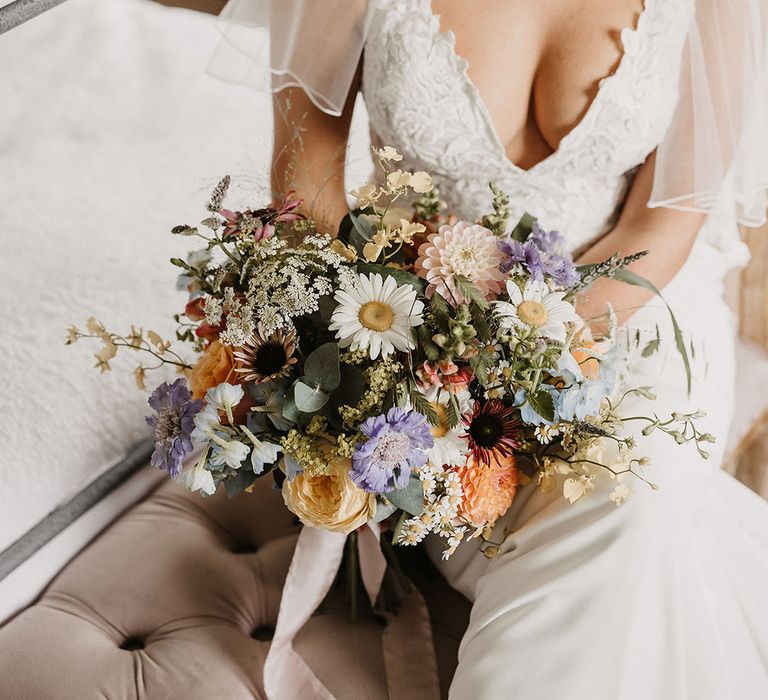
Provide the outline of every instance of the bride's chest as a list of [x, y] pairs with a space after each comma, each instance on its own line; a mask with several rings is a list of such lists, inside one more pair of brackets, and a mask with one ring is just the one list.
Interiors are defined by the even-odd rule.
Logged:
[[[676, 101], [680, 58], [694, 0], [646, 0], [635, 29], [624, 30], [614, 44], [614, 71], [590, 93], [588, 84], [590, 73], [605, 73], [605, 46], [600, 50], [593, 66], [569, 62], [567, 41], [560, 52], [548, 52], [548, 61], [538, 64], [541, 54], [524, 50], [524, 44], [513, 37], [525, 28], [517, 27], [509, 32], [510, 43], [520, 43], [519, 55], [507, 47], [497, 52], [504, 64], [498, 82], [485, 76], [494, 75], [484, 68], [494, 61], [493, 47], [473, 57], [472, 75], [479, 75], [476, 85], [452, 33], [443, 30], [429, 0], [400, 0], [396, 3], [380, 3], [372, 16], [364, 57], [363, 88], [373, 131], [379, 139], [416, 155], [421, 166], [454, 178], [460, 175], [501, 177], [501, 173], [554, 172], [595, 169], [622, 174], [639, 163], [656, 147], [667, 127]], [[515, 165], [508, 156], [507, 146], [529, 114], [532, 103], [538, 111], [547, 106], [552, 114], [541, 120], [541, 134], [551, 147], [529, 172]], [[473, 30], [471, 21], [461, 32]]]

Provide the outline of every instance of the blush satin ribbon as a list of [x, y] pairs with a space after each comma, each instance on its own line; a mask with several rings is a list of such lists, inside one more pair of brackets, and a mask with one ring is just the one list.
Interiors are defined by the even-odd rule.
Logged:
[[[293, 639], [328, 593], [341, 563], [346, 539], [344, 534], [304, 526], [299, 536], [283, 590], [275, 632], [264, 666], [264, 689], [269, 700], [294, 700], [300, 698], [323, 700], [336, 700], [292, 646]], [[412, 591], [403, 601], [398, 615], [384, 614], [387, 620], [382, 639], [385, 671], [389, 696], [393, 698], [417, 697], [432, 700], [440, 697], [437, 669], [428, 613], [423, 599], [413, 585]], [[386, 568], [386, 563], [379, 544], [380, 527], [372, 521], [358, 532], [358, 548], [362, 582], [373, 606], [378, 595]]]

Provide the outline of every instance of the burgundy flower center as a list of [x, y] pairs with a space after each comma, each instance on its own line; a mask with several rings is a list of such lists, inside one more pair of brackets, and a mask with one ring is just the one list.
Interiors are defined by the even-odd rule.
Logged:
[[281, 343], [274, 341], [270, 341], [261, 345], [254, 354], [253, 367], [256, 373], [262, 376], [270, 376], [279, 372], [284, 368], [288, 358], [287, 353], [284, 347]]
[[483, 448], [491, 449], [497, 446], [503, 437], [505, 432], [505, 427], [504, 423], [500, 417], [493, 415], [481, 413], [473, 419], [469, 427], [469, 433], [474, 443]]

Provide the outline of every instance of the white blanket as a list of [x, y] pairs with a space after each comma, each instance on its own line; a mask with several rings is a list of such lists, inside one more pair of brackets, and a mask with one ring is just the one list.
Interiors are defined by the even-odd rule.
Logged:
[[[167, 261], [172, 256], [183, 256], [194, 244], [168, 234], [172, 225], [200, 221], [209, 193], [220, 176], [230, 172], [236, 184], [230, 205], [263, 200], [271, 144], [271, 110], [269, 98], [250, 89], [217, 81], [204, 72], [209, 58], [220, 37], [213, 17], [138, 0], [72, 0], [0, 37], [0, 275], [0, 537], [0, 551], [116, 461], [148, 432], [143, 419], [147, 396], [136, 389], [131, 373], [139, 358], [128, 351], [114, 360], [114, 371], [101, 377], [93, 367], [96, 342], [64, 346], [67, 325], [95, 315], [110, 329], [126, 333], [132, 323], [169, 335], [173, 330], [172, 314], [183, 309], [184, 296], [174, 290], [175, 270]], [[357, 129], [363, 153], [365, 127]]]

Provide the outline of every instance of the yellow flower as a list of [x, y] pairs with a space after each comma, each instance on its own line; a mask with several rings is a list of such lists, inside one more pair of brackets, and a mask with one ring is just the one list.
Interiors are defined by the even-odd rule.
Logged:
[[282, 492], [286, 506], [306, 525], [347, 534], [368, 522], [374, 516], [376, 505], [375, 496], [360, 489], [352, 482], [348, 475], [351, 462], [349, 458], [331, 458], [330, 473], [325, 475], [309, 476], [303, 473], [298, 474], [291, 480], [286, 479], [283, 484]]

